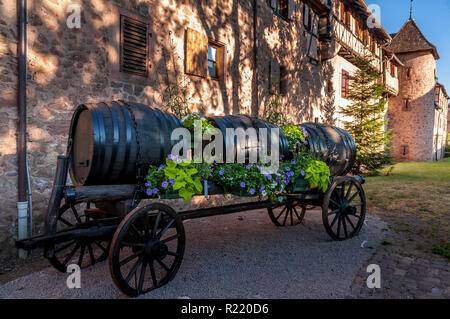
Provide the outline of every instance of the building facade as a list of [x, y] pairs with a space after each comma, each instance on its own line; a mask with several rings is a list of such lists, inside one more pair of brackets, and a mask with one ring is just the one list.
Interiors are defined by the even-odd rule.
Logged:
[[[52, 186], [57, 155], [65, 152], [71, 117], [74, 110], [79, 104], [118, 100], [135, 101], [166, 110], [169, 103], [176, 99], [191, 110], [209, 115], [242, 114], [264, 117], [274, 91], [281, 94], [281, 109], [288, 123], [325, 122], [343, 125], [339, 109], [348, 103], [345, 92], [349, 84], [347, 76], [358, 69], [353, 63], [355, 57], [371, 57], [373, 67], [382, 72], [387, 62], [383, 48], [392, 39], [373, 17], [366, 3], [362, 0], [159, 0], [28, 0], [27, 104], [27, 150], [36, 232], [41, 232]], [[17, 161], [18, 49], [18, 14], [15, 1], [1, 1], [0, 6], [0, 251], [12, 251], [16, 229], [18, 173]], [[395, 88], [391, 93], [395, 95], [398, 82], [393, 72], [384, 78]]]
[[400, 93], [389, 100], [389, 126], [393, 131], [392, 154], [396, 161], [437, 161], [443, 159], [445, 154], [445, 138], [447, 134], [448, 96], [444, 87], [436, 81], [436, 60], [440, 58], [436, 47], [427, 40], [420, 30], [415, 21], [410, 19], [395, 36], [387, 49], [391, 52], [395, 53], [404, 66], [400, 70]]

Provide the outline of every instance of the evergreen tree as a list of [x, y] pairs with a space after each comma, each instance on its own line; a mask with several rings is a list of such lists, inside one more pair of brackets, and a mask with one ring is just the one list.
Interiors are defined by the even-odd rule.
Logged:
[[354, 168], [355, 173], [360, 174], [367, 171], [373, 173], [387, 164], [391, 163], [390, 150], [388, 146], [391, 140], [391, 131], [384, 131], [388, 121], [384, 117], [387, 100], [384, 96], [386, 90], [383, 84], [379, 84], [382, 74], [371, 67], [370, 59], [357, 59], [355, 64], [359, 69], [356, 73], [349, 76], [350, 84], [347, 93], [351, 103], [340, 112], [350, 119], [344, 122], [345, 128], [354, 138], [358, 148], [356, 164]]

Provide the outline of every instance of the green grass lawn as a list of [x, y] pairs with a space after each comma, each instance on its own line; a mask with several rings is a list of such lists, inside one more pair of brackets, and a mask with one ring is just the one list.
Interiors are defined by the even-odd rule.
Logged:
[[380, 176], [367, 178], [365, 187], [367, 195], [370, 213], [377, 214], [388, 223], [390, 228], [394, 231], [391, 239], [393, 248], [413, 255], [417, 253], [422, 254], [433, 253], [450, 258], [450, 158], [442, 162], [426, 163], [401, 163], [386, 168], [382, 171]]

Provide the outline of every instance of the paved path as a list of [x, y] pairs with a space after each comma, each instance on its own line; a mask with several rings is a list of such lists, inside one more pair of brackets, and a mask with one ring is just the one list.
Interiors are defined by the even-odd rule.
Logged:
[[368, 263], [373, 264], [378, 264], [381, 269], [381, 289], [368, 289], [366, 282], [367, 275], [365, 266], [361, 268], [351, 287], [351, 296], [357, 298], [396, 299], [410, 299], [414, 298], [421, 299], [450, 299], [450, 263], [436, 260], [432, 261], [422, 258], [410, 258], [387, 252], [385, 248], [379, 247]]
[[[361, 234], [356, 238], [343, 242], [334, 242], [330, 240], [323, 227], [320, 212], [308, 212], [303, 224], [294, 227], [278, 228], [273, 225], [265, 211], [253, 211], [253, 212], [213, 217], [186, 222], [186, 251], [182, 265], [175, 279], [166, 286], [139, 298], [179, 298], [183, 297], [196, 298], [346, 298], [350, 293], [350, 285], [361, 267], [365, 266], [373, 254], [375, 249], [383, 241], [385, 224], [375, 217], [369, 217]], [[66, 285], [67, 274], [62, 274], [50, 268], [18, 279], [0, 287], [0, 298], [126, 298], [115, 287], [110, 277], [108, 264], [104, 262], [82, 271], [82, 289], [69, 290]], [[362, 241], [367, 241], [365, 248], [361, 248]]]

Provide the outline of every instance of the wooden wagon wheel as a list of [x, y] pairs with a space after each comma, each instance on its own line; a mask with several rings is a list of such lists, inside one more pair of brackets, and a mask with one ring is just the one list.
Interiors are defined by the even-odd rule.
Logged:
[[110, 250], [109, 263], [111, 275], [116, 285], [123, 293], [134, 297], [165, 285], [174, 278], [181, 264], [184, 253], [185, 243], [185, 235], [183, 223], [172, 208], [163, 204], [154, 203], [133, 211], [128, 214], [120, 224], [113, 238]]
[[322, 215], [323, 223], [327, 232], [331, 238], [338, 241], [342, 241], [358, 235], [364, 223], [366, 211], [366, 198], [365, 193], [360, 183], [355, 179], [351, 177], [340, 177], [334, 181], [325, 195], [322, 208]]
[[[275, 208], [269, 207], [268, 212], [270, 218], [275, 225], [279, 227], [282, 227], [290, 225], [293, 226], [299, 224], [303, 221], [307, 208], [307, 207], [296, 202], [289, 202]], [[282, 209], [277, 211], [274, 210], [280, 208], [278, 209]]]
[[[96, 263], [106, 260], [109, 252], [109, 244], [110, 240], [99, 238], [91, 238], [87, 239], [76, 239], [63, 243], [59, 243], [46, 248], [44, 254], [54, 268], [62, 272], [66, 272], [68, 264], [77, 264], [82, 268], [86, 268]], [[47, 224], [48, 230], [48, 235], [52, 235], [58, 232], [62, 232], [76, 228], [83, 228], [83, 224], [89, 223], [92, 219], [92, 215], [89, 215], [90, 203], [80, 203], [75, 205], [63, 204], [54, 218], [48, 218]]]

